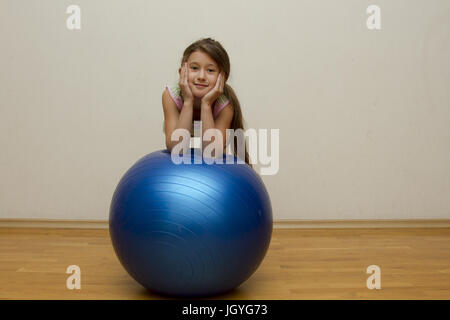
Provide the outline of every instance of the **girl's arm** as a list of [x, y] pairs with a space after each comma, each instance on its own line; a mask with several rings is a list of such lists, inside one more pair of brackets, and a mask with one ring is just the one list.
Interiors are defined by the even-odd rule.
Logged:
[[[193, 115], [193, 103], [189, 101], [185, 101], [180, 113], [177, 107], [166, 88], [162, 95], [162, 100], [164, 115], [165, 138], [167, 150], [171, 151], [173, 147], [179, 143], [181, 139], [173, 141], [171, 140], [171, 136], [173, 131], [180, 128], [188, 130], [189, 134], [191, 132]], [[183, 143], [187, 144], [187, 148], [189, 148], [190, 140], [191, 139], [187, 139], [187, 141], [183, 141]]]
[[[223, 151], [226, 146], [226, 129], [230, 128], [230, 127], [234, 112], [232, 107], [230, 104], [220, 111], [219, 115], [215, 121], [212, 113], [212, 106], [214, 101], [223, 93], [225, 82], [225, 77], [222, 71], [219, 75], [214, 88], [203, 97], [201, 101], [201, 110], [202, 132], [202, 138], [207, 130], [212, 128], [220, 130], [222, 134], [223, 144]], [[203, 149], [211, 143], [213, 143], [215, 138], [213, 138], [212, 141], [202, 141], [202, 145]], [[221, 156], [219, 155], [213, 155], [216, 156]]]
[[[234, 110], [231, 104], [229, 104], [221, 110], [218, 116], [215, 120], [213, 118], [211, 106], [207, 105], [209, 104], [202, 103], [201, 111], [202, 129], [202, 137], [206, 130], [211, 128], [218, 129], [222, 134], [223, 151], [226, 147], [226, 129], [230, 129], [230, 128], [234, 113]], [[213, 138], [212, 141], [202, 141], [203, 150], [209, 143], [213, 143], [215, 138]], [[213, 155], [217, 157], [222, 155]]]

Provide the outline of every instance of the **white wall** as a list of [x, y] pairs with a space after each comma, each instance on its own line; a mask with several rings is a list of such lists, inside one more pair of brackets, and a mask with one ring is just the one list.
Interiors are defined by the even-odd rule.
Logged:
[[[190, 43], [203, 37], [212, 37], [221, 42], [230, 55], [232, 68], [229, 84], [234, 87], [240, 99], [247, 126], [251, 128], [280, 129], [280, 167], [277, 175], [263, 177], [271, 197], [275, 219], [369, 219], [450, 218], [450, 2], [446, 0], [426, 1], [334, 0], [312, 1], [212, 0], [170, 1], [112, 1], [106, 0], [48, 1], [1, 0], [0, 9], [0, 218], [107, 219], [111, 196], [122, 174], [140, 157], [163, 147], [161, 94], [166, 84], [177, 80], [177, 71], [183, 51]], [[81, 6], [82, 30], [69, 31], [66, 27], [66, 9], [71, 3]], [[371, 31], [366, 28], [366, 8], [372, 4], [380, 5], [382, 30]]]

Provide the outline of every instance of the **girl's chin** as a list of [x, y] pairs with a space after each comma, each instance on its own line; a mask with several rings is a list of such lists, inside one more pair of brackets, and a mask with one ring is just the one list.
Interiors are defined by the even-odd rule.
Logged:
[[195, 98], [196, 97], [201, 98], [205, 96], [207, 94], [207, 90], [201, 91], [197, 90], [193, 90], [195, 91], [192, 91]]
[[204, 96], [206, 93], [210, 91], [210, 89], [205, 87], [206, 88], [194, 86], [192, 87], [190, 87], [190, 88], [194, 95]]
[[204, 94], [194, 94], [194, 98], [199, 99], [200, 99], [204, 97]]

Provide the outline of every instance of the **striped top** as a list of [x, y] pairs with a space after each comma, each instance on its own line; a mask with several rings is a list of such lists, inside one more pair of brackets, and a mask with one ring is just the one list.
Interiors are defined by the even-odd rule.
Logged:
[[[178, 109], [180, 113], [184, 102], [181, 92], [181, 88], [180, 88], [178, 83], [174, 83], [176, 84], [166, 86], [170, 95], [176, 104]], [[229, 104], [228, 98], [223, 94], [218, 97], [212, 109], [213, 111], [213, 116], [214, 120], [217, 118], [220, 112], [223, 108]], [[195, 130], [201, 134], [201, 125], [200, 121], [193, 121], [193, 125], [191, 129], [191, 136], [194, 136]]]
[[[181, 90], [178, 84], [173, 84], [175, 85], [167, 85], [167, 89], [168, 89], [170, 95], [175, 102], [177, 106], [179, 111], [181, 111], [183, 104], [183, 98], [181, 94]], [[213, 111], [213, 117], [215, 120], [218, 116], [220, 112], [225, 106], [229, 104], [229, 101], [227, 97], [223, 94], [222, 95], [218, 97], [212, 109]]]

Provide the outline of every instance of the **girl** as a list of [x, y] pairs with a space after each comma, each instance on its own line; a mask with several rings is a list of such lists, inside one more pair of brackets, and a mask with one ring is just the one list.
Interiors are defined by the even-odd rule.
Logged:
[[[171, 141], [172, 132], [179, 128], [183, 128], [191, 132], [192, 137], [194, 132], [193, 121], [202, 121], [202, 136], [207, 129], [214, 128], [222, 132], [224, 150], [226, 146], [226, 129], [243, 129], [243, 119], [239, 101], [233, 89], [226, 83], [230, 73], [230, 61], [227, 53], [220, 43], [210, 38], [206, 38], [197, 41], [188, 46], [184, 51], [180, 67], [178, 71], [180, 76], [178, 84], [166, 87], [162, 96], [162, 100], [164, 115], [164, 130], [166, 138], [166, 146], [169, 151], [180, 141]], [[245, 162], [250, 165], [247, 149], [245, 147]], [[237, 142], [235, 137], [234, 148], [234, 155], [237, 156]], [[212, 142], [202, 142], [203, 147]]]

